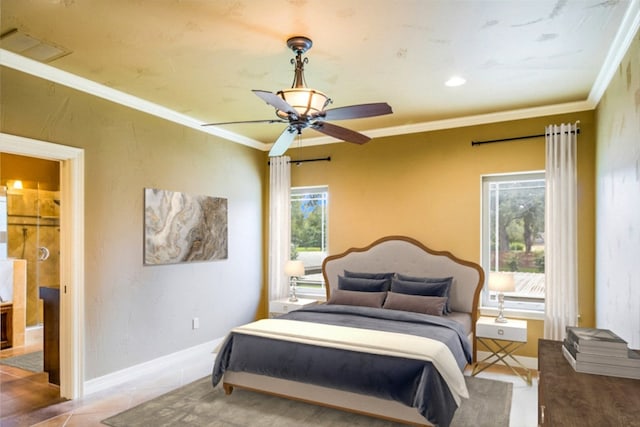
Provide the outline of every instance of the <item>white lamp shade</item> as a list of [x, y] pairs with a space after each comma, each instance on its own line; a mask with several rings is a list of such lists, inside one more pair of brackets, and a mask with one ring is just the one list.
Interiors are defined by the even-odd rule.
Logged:
[[285, 274], [290, 277], [299, 277], [304, 276], [305, 270], [303, 262], [298, 260], [290, 260], [286, 262], [284, 269]]
[[491, 272], [489, 276], [489, 281], [488, 286], [490, 290], [501, 292], [511, 292], [515, 290], [515, 283], [513, 273], [509, 272]]
[[[325, 107], [329, 101], [327, 96], [321, 92], [306, 88], [292, 88], [277, 92], [279, 96], [295, 109], [300, 116], [313, 115], [317, 114], [324, 110]], [[278, 110], [277, 114], [282, 117], [287, 117], [286, 113]]]

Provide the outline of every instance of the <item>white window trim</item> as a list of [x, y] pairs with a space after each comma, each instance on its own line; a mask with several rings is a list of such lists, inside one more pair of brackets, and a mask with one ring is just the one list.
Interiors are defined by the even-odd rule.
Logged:
[[[314, 299], [321, 301], [326, 300], [326, 290], [323, 276], [321, 287], [316, 289], [312, 288], [306, 288], [299, 285], [296, 289], [296, 294], [300, 297]], [[329, 185], [317, 185], [315, 186], [311, 186], [291, 187], [290, 197], [296, 194], [310, 193], [325, 192], [327, 193], [326, 201], [329, 202]], [[325, 233], [327, 233], [326, 237], [326, 252], [329, 253], [329, 241], [328, 237], [329, 219], [327, 215], [326, 222], [326, 228]]]
[[[490, 257], [490, 250], [486, 250], [485, 236], [490, 235], [489, 224], [484, 220], [488, 214], [489, 205], [484, 203], [488, 196], [488, 186], [485, 186], [485, 181], [494, 182], [500, 182], [513, 181], [514, 179], [545, 179], [545, 170], [528, 171], [493, 174], [485, 174], [480, 176], [481, 200], [481, 215], [480, 219], [481, 233], [480, 245], [481, 261], [481, 265], [485, 271], [485, 281], [480, 298], [480, 311], [482, 315], [498, 316], [497, 302], [492, 305], [489, 301], [487, 283], [490, 269], [488, 257]], [[532, 303], [517, 301], [511, 301], [505, 300], [504, 309], [505, 316], [534, 320], [544, 320], [544, 302], [538, 302]], [[540, 308], [532, 308], [537, 306]]]

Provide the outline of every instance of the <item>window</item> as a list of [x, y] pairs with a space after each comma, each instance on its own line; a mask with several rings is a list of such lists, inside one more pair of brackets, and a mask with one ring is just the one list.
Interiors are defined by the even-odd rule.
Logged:
[[325, 296], [324, 283], [321, 268], [324, 258], [328, 255], [327, 236], [328, 196], [328, 186], [321, 187], [300, 187], [291, 189], [291, 259], [301, 260], [305, 267], [305, 275], [297, 280], [297, 295]]
[[545, 287], [545, 246], [544, 241], [545, 219], [545, 178], [543, 172], [483, 176], [482, 181], [482, 265], [486, 273], [485, 287], [482, 294], [482, 305], [486, 307], [497, 307], [497, 292], [488, 290], [487, 285], [491, 272], [513, 272], [515, 291], [505, 293], [504, 305], [505, 309], [544, 311]]

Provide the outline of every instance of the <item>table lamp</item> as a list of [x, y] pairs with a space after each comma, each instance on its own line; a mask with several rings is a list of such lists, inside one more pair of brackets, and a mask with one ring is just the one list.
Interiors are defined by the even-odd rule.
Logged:
[[515, 285], [513, 273], [509, 272], [491, 272], [489, 276], [489, 281], [488, 285], [489, 289], [498, 292], [498, 302], [499, 312], [498, 316], [495, 320], [495, 322], [501, 323], [505, 323], [508, 321], [504, 316], [503, 309], [504, 311], [504, 292], [511, 292], [515, 290]]
[[285, 274], [290, 278], [290, 291], [289, 302], [296, 302], [297, 300], [296, 292], [297, 278], [305, 275], [305, 269], [302, 261], [296, 260], [290, 260], [286, 262], [284, 269]]

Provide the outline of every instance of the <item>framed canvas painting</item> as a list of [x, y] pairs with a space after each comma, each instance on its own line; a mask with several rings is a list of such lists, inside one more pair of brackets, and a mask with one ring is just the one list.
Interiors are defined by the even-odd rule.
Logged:
[[226, 259], [228, 254], [227, 231], [227, 198], [191, 195], [185, 193], [146, 188], [144, 195], [144, 265], [157, 265], [208, 261]]

